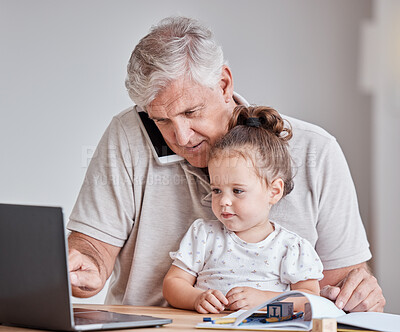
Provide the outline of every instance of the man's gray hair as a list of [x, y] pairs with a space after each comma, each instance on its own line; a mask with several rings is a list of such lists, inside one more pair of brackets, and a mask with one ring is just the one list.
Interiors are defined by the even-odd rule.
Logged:
[[220, 79], [224, 62], [222, 49], [216, 42], [211, 31], [196, 20], [184, 17], [169, 17], [160, 21], [158, 25], [152, 27], [149, 34], [142, 38], [132, 53], [127, 69], [128, 73], [125, 84], [131, 98], [137, 105], [144, 108], [150, 104], [161, 90], [171, 82], [183, 77], [207, 87], [214, 88]]

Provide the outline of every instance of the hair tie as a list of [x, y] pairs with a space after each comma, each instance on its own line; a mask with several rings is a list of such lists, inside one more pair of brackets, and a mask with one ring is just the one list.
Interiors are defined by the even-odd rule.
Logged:
[[257, 127], [257, 128], [261, 126], [261, 123], [259, 118], [257, 117], [250, 117], [246, 119], [246, 126], [253, 127]]

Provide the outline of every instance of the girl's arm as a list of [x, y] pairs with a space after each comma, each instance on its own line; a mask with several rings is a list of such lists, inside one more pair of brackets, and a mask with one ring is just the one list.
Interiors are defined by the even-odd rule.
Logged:
[[196, 310], [201, 313], [218, 313], [224, 310], [224, 304], [228, 303], [224, 295], [219, 290], [211, 290], [205, 291], [193, 287], [196, 281], [196, 277], [177, 267], [172, 265], [164, 278], [163, 287], [163, 296], [171, 306], [183, 309]]
[[[300, 281], [294, 284], [291, 284], [291, 290], [295, 290], [308, 293], [310, 294], [319, 296], [320, 294], [320, 290], [319, 283], [317, 279], [307, 279], [309, 280]], [[304, 304], [309, 301], [306, 298], [302, 297], [300, 298], [294, 298], [290, 300], [294, 303], [294, 310], [297, 311], [304, 311]]]
[[[229, 302], [229, 310], [233, 311], [243, 309], [247, 310], [268, 300], [282, 293], [283, 292], [267, 291], [258, 289], [251, 287], [245, 286], [241, 287], [235, 287], [231, 289], [227, 292], [226, 297]], [[262, 308], [261, 310], [266, 310], [266, 308]]]
[[[269, 299], [283, 293], [281, 292], [269, 291], [261, 290], [251, 287], [235, 287], [230, 290], [226, 295], [229, 302], [229, 310], [249, 309], [264, 302]], [[318, 280], [314, 279], [309, 280], [301, 281], [291, 285], [291, 290], [296, 290], [309, 293], [315, 295], [319, 295], [319, 285]], [[293, 302], [295, 312], [296, 311], [304, 311], [304, 303], [309, 302], [304, 298], [291, 298], [286, 301]], [[264, 308], [260, 310], [267, 310]]]
[[194, 310], [194, 301], [203, 291], [199, 289], [195, 289], [193, 286], [196, 281], [196, 277], [177, 267], [172, 265], [166, 275], [163, 282], [163, 295], [170, 305], [178, 308]]
[[320, 295], [320, 289], [318, 280], [314, 279], [310, 279], [306, 280], [300, 281], [294, 284], [291, 284], [291, 290], [295, 290], [304, 292], [315, 295]]

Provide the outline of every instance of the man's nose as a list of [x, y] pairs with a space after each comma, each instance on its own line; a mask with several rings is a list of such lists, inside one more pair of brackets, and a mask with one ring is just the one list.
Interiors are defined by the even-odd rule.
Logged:
[[190, 122], [186, 120], [181, 120], [183, 121], [176, 122], [174, 128], [175, 135], [176, 141], [179, 146], [186, 146], [190, 141], [194, 133], [194, 132], [191, 127]]

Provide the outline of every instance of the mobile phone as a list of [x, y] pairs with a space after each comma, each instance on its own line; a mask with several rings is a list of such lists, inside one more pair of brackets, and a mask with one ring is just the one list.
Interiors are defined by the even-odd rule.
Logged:
[[161, 133], [155, 124], [154, 121], [149, 118], [147, 113], [135, 106], [135, 111], [138, 116], [139, 123], [142, 131], [148, 142], [150, 146], [152, 153], [158, 164], [165, 165], [178, 162], [184, 160], [184, 158], [174, 153], [169, 147], [165, 141]]

